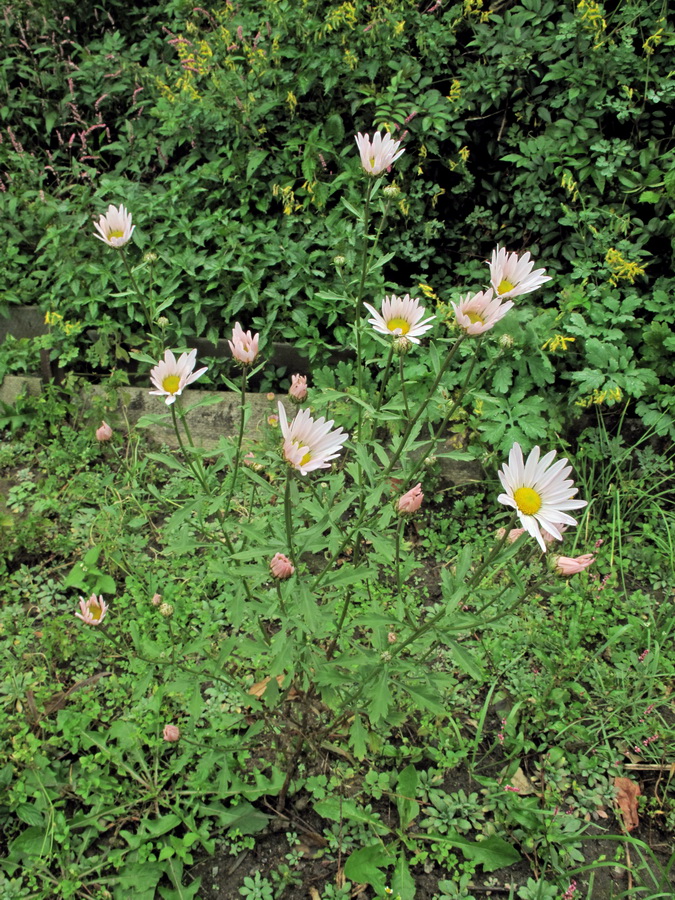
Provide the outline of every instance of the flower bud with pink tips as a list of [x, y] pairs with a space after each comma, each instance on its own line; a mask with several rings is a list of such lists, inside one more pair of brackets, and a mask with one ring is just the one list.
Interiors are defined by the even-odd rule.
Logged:
[[404, 153], [404, 149], [398, 150], [401, 141], [395, 141], [390, 134], [376, 131], [371, 141], [370, 135], [358, 133], [355, 138], [360, 155], [362, 167], [367, 174], [377, 176], [387, 169]]
[[477, 293], [473, 295], [469, 293], [459, 304], [451, 303], [454, 310], [457, 323], [468, 335], [480, 335], [493, 328], [509, 311], [514, 305], [512, 301], [502, 303], [499, 297], [493, 297], [493, 292], [491, 288], [486, 291]]
[[293, 403], [302, 404], [307, 398], [308, 393], [307, 386], [307, 377], [299, 374], [292, 375], [291, 384], [289, 391], [289, 397]]
[[552, 278], [546, 275], [544, 267], [533, 271], [534, 264], [528, 251], [520, 259], [517, 253], [513, 252], [509, 253], [498, 245], [493, 252], [489, 263], [491, 283], [497, 296], [501, 298], [520, 296], [532, 292]]
[[560, 556], [554, 557], [555, 570], [558, 574], [568, 577], [579, 573], [587, 568], [595, 562], [596, 557], [591, 554], [585, 554], [575, 558]]
[[283, 453], [288, 463], [303, 475], [320, 468], [330, 468], [330, 461], [338, 456], [349, 435], [339, 428], [331, 432], [334, 420], [326, 421], [324, 417], [314, 420], [309, 409], [300, 410], [289, 425], [283, 404], [278, 402], [279, 422], [284, 440]]
[[239, 323], [236, 323], [233, 330], [232, 339], [228, 341], [232, 353], [234, 358], [243, 365], [247, 366], [254, 362], [259, 352], [258, 346], [259, 338], [259, 334], [252, 335], [250, 331], [244, 332]]
[[177, 361], [171, 350], [166, 350], [164, 358], [151, 370], [150, 375], [151, 382], [158, 389], [148, 392], [152, 395], [166, 396], [166, 405], [171, 405], [187, 386], [194, 382], [208, 370], [206, 366], [194, 372], [197, 350], [193, 349], [187, 353], [183, 353]]
[[402, 516], [414, 514], [421, 507], [424, 497], [421, 487], [421, 483], [420, 482], [399, 498], [397, 506], [398, 513]]
[[96, 626], [100, 625], [103, 621], [108, 611], [108, 606], [103, 600], [102, 595], [97, 596], [93, 593], [88, 600], [80, 597], [80, 612], [74, 614], [79, 618], [87, 625]]
[[289, 558], [283, 554], [277, 552], [271, 559], [269, 564], [272, 575], [279, 580], [284, 580], [289, 578], [294, 574], [295, 569]]
[[113, 436], [113, 431], [111, 427], [104, 420], [96, 431], [95, 434], [97, 441], [102, 442], [106, 442], [110, 440]]
[[98, 222], [94, 222], [94, 226], [99, 233], [94, 236], [114, 248], [120, 248], [127, 244], [131, 238], [135, 227], [132, 223], [132, 215], [122, 205], [118, 208], [110, 204], [105, 215], [101, 215]]
[[179, 727], [175, 725], [171, 724], [166, 724], [163, 730], [163, 737], [165, 741], [170, 742], [176, 742], [180, 739], [181, 733]]

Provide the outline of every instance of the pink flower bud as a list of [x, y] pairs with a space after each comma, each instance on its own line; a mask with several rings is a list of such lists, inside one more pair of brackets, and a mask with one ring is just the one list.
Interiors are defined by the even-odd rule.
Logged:
[[180, 738], [180, 730], [178, 726], [171, 724], [167, 724], [164, 728], [163, 733], [163, 737], [165, 741], [170, 742], [177, 742]]
[[291, 385], [289, 391], [289, 396], [292, 401], [301, 404], [307, 399], [307, 380], [306, 376], [296, 374], [292, 376]]
[[162, 602], [162, 598], [160, 594], [159, 593], [155, 593], [152, 598], [151, 600], [151, 604], [156, 607], [160, 605]]
[[95, 435], [97, 440], [101, 442], [109, 441], [113, 435], [113, 431], [111, 427], [103, 420], [102, 423], [96, 431]]
[[556, 572], [561, 575], [566, 576], [570, 576], [579, 573], [591, 565], [595, 561], [596, 557], [591, 554], [586, 554], [575, 558], [571, 558], [562, 556], [558, 556], [554, 558]]
[[421, 488], [421, 483], [418, 483], [400, 498], [398, 502], [398, 511], [400, 515], [407, 515], [415, 513], [420, 507], [424, 498]]
[[280, 580], [286, 579], [293, 575], [295, 569], [290, 560], [285, 555], [278, 553], [270, 560], [270, 569], [274, 577]]
[[250, 331], [244, 332], [239, 323], [236, 323], [233, 330], [232, 340], [228, 340], [229, 345], [234, 358], [245, 366], [251, 364], [256, 358], [258, 354], [259, 333], [253, 336]]

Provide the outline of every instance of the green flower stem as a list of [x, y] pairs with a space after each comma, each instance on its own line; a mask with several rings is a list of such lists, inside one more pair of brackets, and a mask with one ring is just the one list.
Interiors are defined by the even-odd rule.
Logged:
[[[172, 422], [178, 443], [186, 463], [206, 494], [210, 496], [211, 493], [205, 479], [203, 472], [194, 465], [194, 462], [189, 455], [180, 432], [176, 410], [176, 403], [170, 405], [172, 417]], [[189, 433], [186, 428], [186, 433], [190, 442], [191, 446], [195, 446], [191, 442]], [[185, 418], [181, 411], [181, 419], [185, 427]]]
[[153, 318], [145, 303], [144, 296], [139, 287], [128, 261], [124, 247], [120, 247], [119, 249], [126, 270], [131, 282], [140, 302], [142, 310], [148, 324], [149, 329], [153, 337], [156, 337]]
[[330, 644], [326, 653], [326, 659], [329, 660], [332, 658], [334, 652], [352, 599], [352, 593], [350, 590], [345, 599], [340, 616], [336, 628], [335, 634]]
[[399, 374], [401, 386], [401, 391], [404, 404], [405, 415], [408, 420], [410, 414], [405, 383], [405, 379], [403, 363], [403, 354], [399, 358]]
[[280, 582], [277, 578], [276, 586], [279, 603], [280, 608], [283, 616], [286, 617], [286, 611]]
[[466, 333], [463, 332], [448, 353], [431, 388], [430, 389], [426, 398], [421, 404], [413, 418], [409, 420], [398, 447], [394, 453], [386, 469], [381, 477], [386, 478], [391, 472], [404, 450], [409, 437], [422, 414], [426, 409], [443, 377], [456, 353], [466, 337]]
[[292, 517], [291, 487], [293, 476], [293, 469], [289, 466], [287, 471], [287, 475], [284, 498], [284, 513], [287, 543], [293, 565], [297, 570], [297, 560], [293, 540]]
[[359, 532], [367, 513], [362, 510], [355, 524], [350, 531], [345, 537], [342, 543], [338, 549], [327, 561], [324, 567], [316, 577], [311, 586], [310, 590], [315, 590], [319, 585], [334, 563], [340, 556], [351, 541], [358, 537]]
[[235, 488], [240, 464], [242, 444], [245, 424], [246, 402], [246, 393], [248, 370], [248, 366], [243, 366], [242, 370], [241, 391], [240, 416], [239, 427], [237, 442], [235, 453], [234, 468], [227, 500], [225, 507], [225, 512], [229, 511]]
[[378, 393], [375, 410], [376, 414], [380, 410], [389, 378], [394, 350], [393, 339], [390, 344], [384, 372]]
[[[363, 381], [363, 365], [361, 345], [361, 306], [368, 268], [368, 234], [370, 211], [370, 205], [373, 187], [373, 178], [368, 178], [366, 191], [363, 223], [364, 233], [363, 238], [364, 244], [360, 279], [355, 299], [354, 316], [354, 326], [356, 341], [357, 371], [357, 385], [359, 401], [362, 397]], [[358, 404], [356, 440], [360, 440], [363, 414], [361, 405]]]

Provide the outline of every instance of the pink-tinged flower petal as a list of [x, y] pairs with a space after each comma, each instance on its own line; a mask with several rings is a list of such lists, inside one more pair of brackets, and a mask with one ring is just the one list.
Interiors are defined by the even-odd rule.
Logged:
[[122, 205], [118, 208], [110, 204], [105, 215], [101, 215], [98, 222], [94, 222], [94, 226], [99, 233], [94, 236], [103, 241], [109, 246], [115, 248], [123, 247], [131, 238], [135, 227], [132, 223], [132, 216]]
[[502, 304], [499, 297], [493, 298], [492, 288], [484, 292], [479, 292], [473, 295], [469, 294], [457, 305], [451, 301], [458, 325], [470, 335], [482, 334], [494, 327], [514, 305], [512, 300]]
[[80, 612], [74, 614], [79, 618], [87, 625], [97, 626], [102, 623], [107, 613], [108, 607], [101, 595], [97, 596], [93, 593], [87, 601], [81, 597], [79, 605], [80, 607]]
[[234, 358], [245, 366], [250, 365], [256, 358], [259, 352], [258, 348], [259, 334], [252, 335], [250, 331], [244, 332], [239, 323], [236, 323], [233, 330], [232, 340], [228, 340], [229, 345]]
[[307, 387], [307, 377], [298, 374], [292, 375], [291, 385], [289, 391], [289, 397], [293, 402], [301, 404], [306, 400], [308, 392]]
[[497, 247], [493, 252], [489, 264], [492, 287], [499, 298], [513, 297], [530, 293], [552, 278], [545, 274], [544, 268], [533, 271], [534, 264], [528, 251], [519, 259], [517, 252], [508, 253], [505, 248]]
[[180, 739], [181, 733], [179, 727], [175, 725], [171, 724], [166, 724], [163, 730], [163, 737], [165, 741], [170, 742], [176, 742]]
[[424, 497], [421, 487], [421, 483], [420, 482], [399, 498], [397, 508], [400, 515], [409, 515], [414, 513], [421, 507]]
[[204, 367], [194, 372], [197, 350], [193, 349], [187, 353], [183, 353], [177, 361], [171, 350], [166, 350], [164, 358], [151, 370], [150, 375], [151, 382], [158, 389], [148, 392], [152, 395], [166, 396], [166, 405], [171, 405], [186, 387], [203, 375], [208, 369]]
[[280, 580], [284, 580], [292, 576], [295, 570], [289, 558], [280, 553], [276, 553], [269, 563], [270, 569], [274, 577]]
[[383, 134], [377, 130], [371, 141], [370, 135], [358, 133], [355, 138], [359, 151], [362, 167], [367, 174], [376, 176], [388, 168], [404, 153], [404, 149], [398, 150], [401, 141], [395, 141], [388, 133]]
[[500, 502], [515, 509], [525, 531], [537, 540], [542, 550], [546, 552], [546, 544], [541, 528], [557, 540], [562, 540], [561, 525], [576, 525], [577, 521], [563, 510], [583, 508], [588, 501], [573, 498], [577, 491], [571, 479], [565, 478], [571, 471], [566, 458], [552, 464], [557, 451], [552, 451], [540, 459], [540, 448], [535, 446], [525, 462], [519, 444], [515, 443], [510, 451], [509, 460], [498, 473], [504, 492], [497, 497]]
[[555, 568], [557, 573], [564, 576], [571, 576], [580, 572], [589, 567], [595, 561], [596, 557], [591, 554], [585, 554], [575, 558], [560, 556], [555, 557]]
[[334, 420], [326, 422], [323, 416], [314, 421], [308, 408], [298, 412], [289, 425], [283, 404], [278, 402], [279, 422], [284, 440], [283, 451], [286, 460], [303, 475], [319, 468], [329, 468], [330, 461], [338, 456], [344, 443], [350, 436], [340, 428], [331, 432]]
[[103, 420], [101, 424], [95, 433], [96, 439], [100, 442], [105, 442], [110, 440], [113, 435], [113, 431], [111, 427]]

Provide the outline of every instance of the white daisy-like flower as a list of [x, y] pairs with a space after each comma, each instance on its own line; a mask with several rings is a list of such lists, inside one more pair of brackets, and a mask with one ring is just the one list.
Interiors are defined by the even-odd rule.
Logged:
[[87, 601], [80, 596], [80, 612], [74, 614], [79, 618], [87, 625], [97, 626], [101, 624], [107, 613], [108, 607], [101, 595], [97, 597], [94, 592]]
[[177, 361], [171, 350], [165, 350], [164, 359], [159, 361], [158, 365], [151, 369], [150, 376], [152, 383], [157, 389], [149, 392], [151, 395], [166, 396], [166, 405], [171, 405], [187, 386], [195, 381], [207, 371], [207, 366], [194, 372], [197, 350], [193, 349], [187, 353], [183, 353]]
[[233, 328], [232, 340], [228, 340], [229, 345], [234, 358], [245, 366], [249, 365], [256, 359], [258, 352], [259, 334], [252, 335], [251, 331], [244, 332], [238, 321]]
[[402, 298], [392, 294], [391, 298], [386, 295], [382, 302], [382, 313], [378, 313], [370, 304], [364, 303], [365, 308], [371, 313], [372, 318], [368, 320], [378, 333], [391, 336], [403, 336], [413, 343], [420, 344], [419, 338], [432, 327], [429, 323], [437, 317], [433, 316], [423, 320], [426, 309], [420, 306], [418, 298], [412, 298], [407, 294]]
[[476, 335], [481, 334], [493, 328], [496, 323], [501, 320], [514, 305], [512, 301], [502, 303], [500, 297], [493, 297], [493, 291], [490, 287], [487, 291], [477, 293], [473, 295], [469, 294], [457, 305], [451, 301], [458, 325], [470, 335]]
[[367, 174], [376, 176], [388, 168], [404, 153], [404, 149], [398, 150], [401, 141], [395, 141], [388, 132], [383, 135], [378, 131], [373, 136], [372, 143], [369, 135], [359, 133], [354, 137], [360, 153], [361, 163]]
[[530, 257], [530, 253], [526, 252], [521, 258], [514, 252], [509, 253], [498, 245], [492, 253], [491, 261], [489, 262], [491, 283], [497, 295], [502, 298], [513, 297], [530, 293], [552, 278], [545, 274], [544, 268], [533, 271], [534, 263]]
[[94, 236], [103, 241], [111, 247], [116, 248], [123, 247], [131, 238], [136, 225], [132, 225], [132, 216], [122, 205], [118, 208], [110, 204], [105, 215], [101, 215], [98, 222], [94, 222], [94, 226], [99, 233]]
[[509, 460], [498, 473], [504, 492], [498, 496], [499, 502], [514, 508], [524, 529], [537, 540], [542, 550], [546, 552], [546, 544], [540, 528], [544, 529], [557, 540], [562, 540], [560, 525], [576, 525], [577, 521], [564, 511], [581, 508], [587, 505], [587, 501], [573, 498], [578, 490], [567, 477], [572, 469], [565, 457], [551, 466], [557, 451], [551, 451], [540, 459], [540, 448], [535, 446], [524, 463], [521, 446], [516, 442], [510, 451]]
[[283, 452], [287, 461], [303, 475], [320, 468], [329, 468], [329, 462], [337, 457], [349, 435], [340, 428], [331, 432], [334, 421], [321, 417], [315, 420], [311, 417], [309, 408], [299, 411], [289, 425], [283, 404], [278, 402], [279, 421], [284, 439]]

